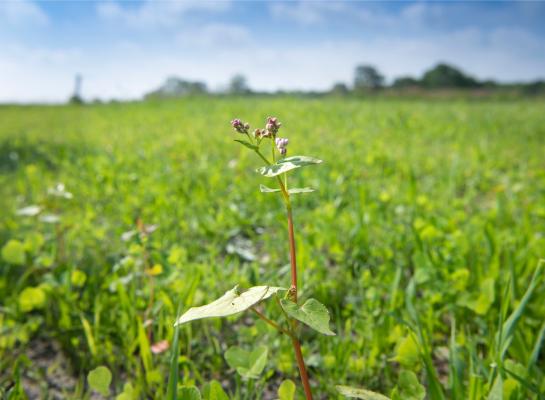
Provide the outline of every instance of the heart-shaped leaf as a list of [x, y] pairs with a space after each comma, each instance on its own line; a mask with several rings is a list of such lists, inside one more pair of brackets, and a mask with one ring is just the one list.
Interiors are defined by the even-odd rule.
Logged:
[[322, 160], [311, 157], [305, 156], [292, 156], [279, 160], [274, 164], [259, 168], [257, 171], [264, 176], [269, 177], [274, 177], [281, 174], [300, 167], [322, 163]]
[[112, 378], [111, 372], [106, 366], [100, 366], [95, 369], [89, 372], [87, 379], [89, 386], [94, 390], [105, 396], [109, 396], [109, 386], [111, 382]]
[[264, 300], [281, 290], [287, 290], [279, 287], [260, 286], [256, 286], [249, 289], [245, 292], [239, 294], [237, 290], [237, 286], [231, 290], [227, 291], [223, 296], [209, 304], [199, 307], [192, 307], [186, 312], [176, 321], [175, 325], [183, 324], [191, 321], [205, 318], [220, 317], [224, 317], [236, 314], [246, 310], [263, 300]]
[[314, 299], [309, 299], [301, 306], [287, 299], [281, 299], [281, 305], [282, 307], [290, 317], [297, 319], [320, 333], [327, 335], [335, 335], [335, 333], [330, 330], [329, 325], [330, 316], [326, 307], [318, 301]]
[[347, 397], [353, 398], [357, 398], [367, 400], [390, 400], [389, 398], [381, 394], [371, 391], [359, 388], [338, 385], [336, 388], [338, 392]]
[[264, 346], [259, 346], [250, 352], [243, 349], [237, 346], [233, 346], [228, 349], [224, 355], [226, 360], [230, 367], [236, 370], [242, 377], [257, 379], [264, 369], [266, 365], [268, 352], [268, 348]]

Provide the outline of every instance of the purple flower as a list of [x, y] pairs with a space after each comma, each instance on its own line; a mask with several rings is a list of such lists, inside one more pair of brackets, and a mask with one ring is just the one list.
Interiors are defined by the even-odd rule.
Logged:
[[282, 155], [286, 155], [287, 151], [286, 147], [287, 147], [289, 140], [286, 138], [276, 138], [275, 141], [276, 146], [279, 151]]
[[270, 136], [271, 136], [275, 137], [282, 124], [278, 121], [276, 117], [269, 117], [267, 118], [266, 127], [265, 127]]
[[249, 129], [250, 129], [250, 125], [248, 123], [244, 123], [239, 119], [235, 119], [231, 121], [231, 123], [232, 127], [238, 132], [243, 134], [247, 134]]

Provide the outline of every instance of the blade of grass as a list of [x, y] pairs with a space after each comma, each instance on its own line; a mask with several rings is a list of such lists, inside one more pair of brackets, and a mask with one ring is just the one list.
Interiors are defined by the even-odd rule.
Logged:
[[504, 323], [501, 330], [500, 335], [501, 341], [499, 341], [500, 345], [500, 358], [502, 361], [513, 338], [513, 335], [518, 322], [522, 316], [529, 301], [538, 284], [538, 281], [542, 274], [545, 264], [545, 260], [540, 260], [530, 282], [529, 286], [519, 304]]
[[[177, 398], [178, 369], [179, 343], [179, 335], [180, 325], [176, 325], [175, 327], [172, 347], [171, 348], [171, 355], [169, 373], [169, 377], [167, 387], [166, 400], [176, 400]], [[178, 317], [181, 313], [182, 305], [183, 304], [179, 304], [177, 314]]]

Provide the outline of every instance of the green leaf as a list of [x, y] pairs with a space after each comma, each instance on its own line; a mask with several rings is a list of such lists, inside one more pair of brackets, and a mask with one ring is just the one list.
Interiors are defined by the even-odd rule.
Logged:
[[293, 188], [288, 190], [288, 193], [291, 194], [297, 194], [306, 193], [310, 193], [315, 191], [315, 189], [309, 187], [305, 187], [303, 188]]
[[26, 287], [19, 295], [18, 299], [19, 307], [22, 312], [29, 312], [35, 309], [39, 309], [44, 307], [46, 299], [46, 294], [44, 290], [40, 287]]
[[278, 389], [277, 395], [278, 393], [279, 400], [294, 400], [295, 396], [296, 387], [294, 382], [292, 380], [288, 379], [282, 382]]
[[227, 350], [224, 356], [229, 366], [237, 371], [242, 377], [257, 379], [264, 369], [267, 361], [268, 349], [266, 346], [259, 346], [250, 352], [247, 351], [237, 346], [233, 346]]
[[260, 191], [263, 193], [268, 193], [281, 192], [281, 189], [275, 188], [270, 188], [261, 184], [260, 185]]
[[128, 383], [125, 383], [123, 388], [123, 392], [117, 395], [115, 399], [118, 400], [136, 400], [136, 394], [133, 387], [132, 387], [131, 383], [127, 382]]
[[281, 299], [281, 303], [282, 307], [290, 317], [294, 318], [304, 323], [313, 329], [325, 335], [335, 335], [335, 333], [330, 330], [329, 325], [330, 316], [326, 307], [315, 299], [309, 299], [301, 306], [287, 299]]
[[420, 362], [420, 353], [418, 344], [412, 335], [408, 335], [400, 340], [396, 348], [396, 354], [393, 360], [399, 362], [403, 367], [407, 367], [409, 368], [413, 367]]
[[94, 390], [105, 396], [109, 396], [109, 386], [111, 382], [112, 378], [111, 372], [106, 366], [100, 366], [95, 369], [89, 372], [87, 379], [89, 386]]
[[389, 398], [381, 394], [371, 391], [359, 388], [356, 388], [347, 386], [337, 385], [336, 388], [339, 393], [347, 397], [356, 398], [367, 400], [390, 400]]
[[229, 398], [218, 381], [212, 380], [206, 384], [203, 390], [203, 400], [229, 400]]
[[480, 315], [485, 315], [488, 311], [491, 306], [494, 302], [495, 298], [495, 279], [491, 278], [487, 278], [482, 281], [479, 290], [479, 292], [474, 294], [464, 293], [458, 302], [459, 305], [464, 306], [472, 310], [476, 313]]
[[545, 261], [541, 260], [538, 264], [526, 291], [523, 297], [515, 310], [511, 314], [502, 326], [501, 335], [501, 349], [500, 358], [503, 360], [513, 337], [515, 329], [532, 295], [538, 284], [538, 281], [544, 269]]
[[202, 398], [199, 389], [194, 386], [185, 386], [178, 389], [178, 398], [181, 400], [201, 400]]
[[247, 141], [241, 140], [236, 139], [235, 141], [239, 143], [252, 150], [256, 151], [258, 150], [258, 146], [254, 145]]
[[492, 387], [489, 393], [488, 392], [487, 400], [503, 400], [503, 379], [501, 375], [497, 375], [495, 379]]
[[259, 286], [255, 286], [240, 294], [237, 292], [237, 285], [231, 290], [227, 291], [222, 297], [207, 305], [199, 307], [192, 307], [186, 312], [176, 321], [175, 325], [182, 324], [195, 320], [216, 317], [224, 317], [236, 314], [246, 310], [250, 308], [261, 301], [266, 299], [281, 290], [287, 290], [279, 287]]
[[[307, 193], [314, 192], [314, 189], [313, 189], [309, 187], [304, 187], [306, 188], [293, 188], [288, 190], [289, 195], [290, 194], [294, 194]], [[267, 187], [263, 185], [260, 185], [260, 191], [263, 193], [270, 193], [281, 192], [281, 189], [276, 189]]]
[[2, 249], [2, 258], [7, 262], [11, 264], [19, 265], [23, 265], [25, 262], [25, 249], [24, 245], [20, 242], [12, 239], [5, 244]]
[[312, 157], [304, 156], [294, 156], [285, 158], [278, 161], [274, 164], [259, 168], [257, 171], [261, 174], [266, 177], [274, 177], [281, 174], [300, 167], [322, 163], [322, 160], [317, 159]]
[[82, 271], [76, 269], [72, 271], [71, 276], [71, 284], [77, 287], [81, 287], [85, 284], [87, 277], [87, 275]]
[[416, 375], [413, 371], [403, 370], [400, 373], [397, 385], [392, 392], [392, 400], [423, 400], [426, 396], [426, 392], [424, 387], [420, 384]]
[[24, 244], [25, 250], [32, 254], [33, 254], [37, 253], [40, 248], [42, 247], [45, 242], [45, 240], [43, 236], [38, 232], [30, 232], [25, 238]]

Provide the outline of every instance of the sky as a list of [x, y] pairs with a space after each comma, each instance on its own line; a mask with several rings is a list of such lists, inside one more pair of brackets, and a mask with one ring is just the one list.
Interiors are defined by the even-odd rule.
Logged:
[[479, 79], [494, 79], [501, 82], [528, 81], [545, 78], [545, 2], [518, 1], [508, 2], [446, 1], [442, 2], [296, 1], [162, 1], [150, 0], [128, 1], [56, 1], [0, 0], [0, 102], [63, 102], [72, 94], [75, 74], [83, 75], [82, 95], [86, 99], [136, 99], [159, 86], [169, 75], [206, 82], [210, 90], [222, 90], [234, 74], [243, 74], [254, 90], [325, 90], [337, 82], [352, 83], [355, 65], [374, 64], [389, 82], [396, 77], [408, 75], [419, 76], [437, 62], [452, 63]]

